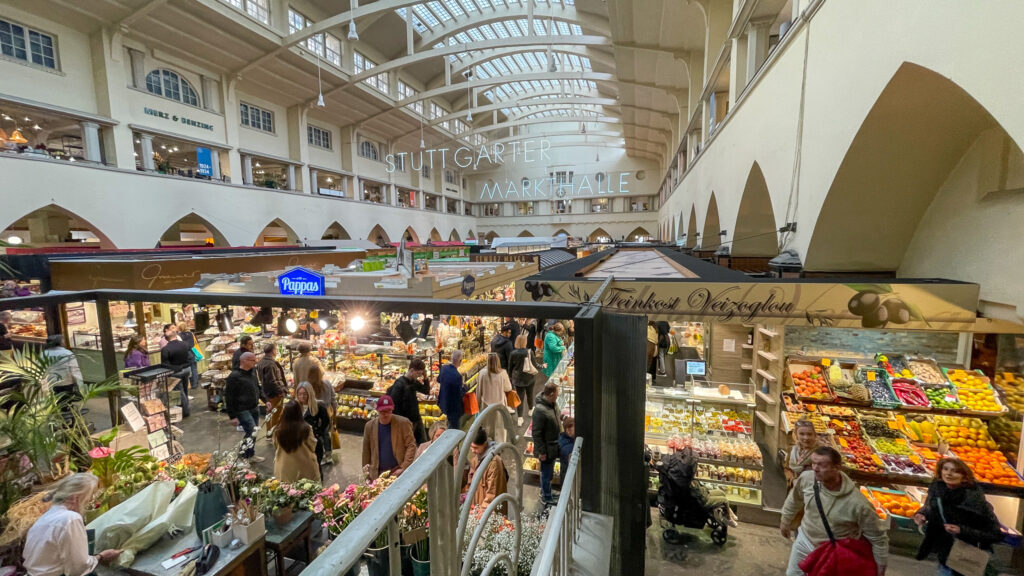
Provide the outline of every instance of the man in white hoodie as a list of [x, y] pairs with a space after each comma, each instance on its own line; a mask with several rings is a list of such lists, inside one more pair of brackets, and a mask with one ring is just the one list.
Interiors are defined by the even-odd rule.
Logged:
[[836, 539], [865, 537], [871, 544], [878, 576], [885, 576], [888, 550], [888, 535], [882, 528], [873, 506], [860, 492], [854, 482], [841, 471], [841, 455], [831, 447], [823, 446], [813, 450], [811, 457], [812, 469], [804, 472], [798, 477], [783, 507], [780, 531], [784, 537], [790, 538], [793, 519], [803, 509], [804, 515], [793, 543], [786, 576], [803, 576], [804, 572], [798, 566], [817, 546], [829, 540], [815, 500], [815, 484], [819, 486], [820, 499], [830, 527]]

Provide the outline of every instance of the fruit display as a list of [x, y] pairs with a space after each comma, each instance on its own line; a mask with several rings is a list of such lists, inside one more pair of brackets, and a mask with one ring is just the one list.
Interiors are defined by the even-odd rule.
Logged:
[[344, 418], [368, 420], [377, 417], [377, 411], [372, 409], [355, 407], [339, 406], [337, 413], [337, 416]]
[[[825, 379], [820, 366], [807, 367], [807, 365], [792, 364], [791, 367], [791, 375], [796, 393], [797, 397], [821, 400], [828, 400], [834, 398]], [[798, 367], [804, 367], [804, 369], [797, 372]]]
[[742, 412], [732, 409], [722, 409], [717, 407], [700, 405], [694, 408], [693, 418], [695, 431], [699, 433], [707, 431], [724, 431], [751, 434], [753, 424], [750, 412]]
[[529, 457], [524, 460], [523, 468], [526, 470], [535, 471], [540, 471], [540, 460], [534, 457]]
[[916, 380], [925, 385], [945, 385], [947, 381], [941, 370], [934, 361], [923, 359], [912, 359], [908, 361], [908, 367], [913, 374]]
[[875, 359], [879, 367], [884, 369], [891, 378], [903, 378], [914, 379], [914, 373], [910, 370], [908, 362], [902, 355], [892, 354], [878, 354]]
[[926, 410], [931, 408], [931, 403], [929, 398], [921, 388], [911, 379], [902, 377], [891, 380], [891, 387], [896, 397], [905, 408], [912, 409], [921, 409]]
[[1006, 408], [999, 402], [994, 389], [988, 388], [980, 389], [958, 388], [957, 391], [958, 398], [965, 409], [975, 412], [992, 413], [1001, 413], [1006, 411]]
[[718, 466], [711, 464], [699, 463], [697, 470], [697, 477], [702, 480], [721, 481], [725, 481], [737, 483], [745, 483], [754, 486], [759, 486], [761, 482], [762, 471], [722, 465]]
[[486, 363], [487, 359], [487, 354], [481, 354], [483, 353], [472, 356], [471, 358], [464, 359], [458, 368], [459, 372], [464, 376], [474, 374], [480, 370]]
[[843, 462], [844, 466], [865, 472], [874, 473], [883, 473], [886, 471], [883, 461], [877, 456], [872, 448], [859, 436], [850, 435], [848, 436], [842, 436], [837, 438], [839, 449], [843, 456]]
[[928, 447], [912, 444], [911, 447], [929, 472], [933, 472], [937, 462], [942, 456], [942, 455]]
[[994, 449], [998, 446], [988, 434], [988, 430], [984, 422], [979, 419], [953, 416], [937, 415], [934, 422], [942, 439], [951, 447], [980, 447]]
[[1010, 372], [996, 372], [993, 384], [1001, 392], [1004, 403], [1010, 407], [1013, 411], [1024, 413], [1024, 376]]
[[873, 488], [869, 488], [870, 498], [876, 501], [890, 514], [905, 518], [912, 518], [915, 513], [920, 509], [921, 504], [908, 497], [905, 493], [888, 490], [884, 490]]
[[1016, 419], [1004, 416], [990, 421], [988, 425], [988, 430], [993, 439], [997, 444], [999, 449], [1004, 452], [1011, 464], [1017, 465], [1017, 458], [1018, 448], [1020, 444], [1022, 429], [1022, 422]]
[[951, 452], [966, 463], [971, 469], [979, 481], [1008, 486], [1024, 486], [1024, 482], [1007, 461], [1003, 453], [997, 450], [993, 450], [968, 446], [951, 447]]
[[949, 388], [944, 386], [935, 386], [937, 387], [927, 388], [924, 391], [932, 407], [937, 409], [952, 410], [959, 410], [965, 407], [959, 400], [955, 390]]
[[762, 456], [759, 448], [753, 441], [744, 439], [707, 437], [693, 439], [692, 446], [696, 458], [726, 462], [734, 462], [742, 464], [760, 466], [762, 462]]
[[913, 456], [914, 453], [909, 444], [904, 439], [878, 438], [872, 441], [873, 446], [879, 454], [887, 454], [901, 456]]
[[825, 434], [828, 430], [825, 419], [816, 414], [810, 414], [794, 412], [784, 412], [783, 414], [786, 419], [790, 429], [794, 429], [796, 422], [802, 419], [811, 421], [814, 426], [816, 432], [820, 434]]
[[882, 369], [868, 368], [861, 368], [856, 375], [856, 380], [864, 385], [868, 391], [873, 405], [882, 408], [891, 408], [901, 406], [900, 401], [897, 399], [889, 385], [887, 375]]
[[950, 369], [945, 372], [950, 382], [959, 390], [963, 390], [967, 389], [974, 390], [990, 389], [990, 381], [984, 374], [979, 371], [970, 371], [959, 369]]
[[913, 442], [931, 445], [937, 445], [939, 441], [939, 436], [935, 424], [927, 416], [918, 414], [919, 415], [898, 416], [897, 420], [900, 430]]
[[901, 439], [905, 437], [898, 429], [896, 421], [888, 418], [865, 417], [861, 417], [860, 422], [863, 432], [867, 435], [873, 438], [888, 438]]
[[862, 486], [859, 489], [862, 494], [874, 507], [876, 513], [880, 520], [884, 521], [888, 519], [888, 512], [874, 496], [869, 491], [866, 487]]

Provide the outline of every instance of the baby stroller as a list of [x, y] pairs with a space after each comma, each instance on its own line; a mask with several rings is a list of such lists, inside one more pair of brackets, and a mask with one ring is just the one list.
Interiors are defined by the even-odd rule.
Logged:
[[680, 533], [674, 528], [679, 525], [689, 528], [702, 529], [706, 526], [711, 527], [711, 540], [721, 547], [727, 540], [729, 512], [725, 503], [709, 507], [707, 503], [707, 492], [695, 477], [697, 462], [690, 449], [664, 456], [656, 466], [660, 483], [657, 500], [664, 540], [675, 545], [681, 541]]

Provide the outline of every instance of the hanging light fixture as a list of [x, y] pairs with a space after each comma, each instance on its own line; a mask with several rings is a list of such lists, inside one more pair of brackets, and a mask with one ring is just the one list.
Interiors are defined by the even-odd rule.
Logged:
[[358, 41], [359, 37], [355, 26], [354, 19], [350, 21], [348, 28], [348, 33], [347, 38], [352, 41]]
[[[420, 149], [424, 149], [425, 147], [424, 133], [423, 118], [422, 113], [420, 116], [420, 130], [421, 134], [420, 145]], [[422, 163], [422, 158], [421, 161]]]
[[19, 129], [15, 129], [11, 134], [9, 138], [9, 141], [19, 144], [27, 144], [28, 142], [26, 138], [24, 137]]
[[472, 89], [469, 85], [469, 79], [472, 75], [471, 72], [467, 76], [467, 111], [466, 122], [471, 124], [472, 120], [472, 107], [474, 104], [472, 94]]
[[320, 64], [319, 51], [316, 54], [318, 77], [318, 92], [317, 107], [325, 107], [325, 103], [324, 98], [322, 91], [321, 68]]
[[37, 122], [33, 127], [34, 130], [38, 131], [42, 129]]
[[599, 151], [598, 151], [595, 156], [595, 162], [600, 162], [600, 160]]
[[586, 134], [586, 124], [582, 122], [581, 121], [580, 129], [580, 133], [582, 134]]

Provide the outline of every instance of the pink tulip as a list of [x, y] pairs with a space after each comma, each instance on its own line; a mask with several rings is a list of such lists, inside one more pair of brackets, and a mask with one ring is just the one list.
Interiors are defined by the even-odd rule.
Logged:
[[89, 456], [94, 459], [98, 459], [105, 458], [111, 455], [114, 451], [108, 447], [104, 447], [100, 446], [93, 449], [88, 452]]

